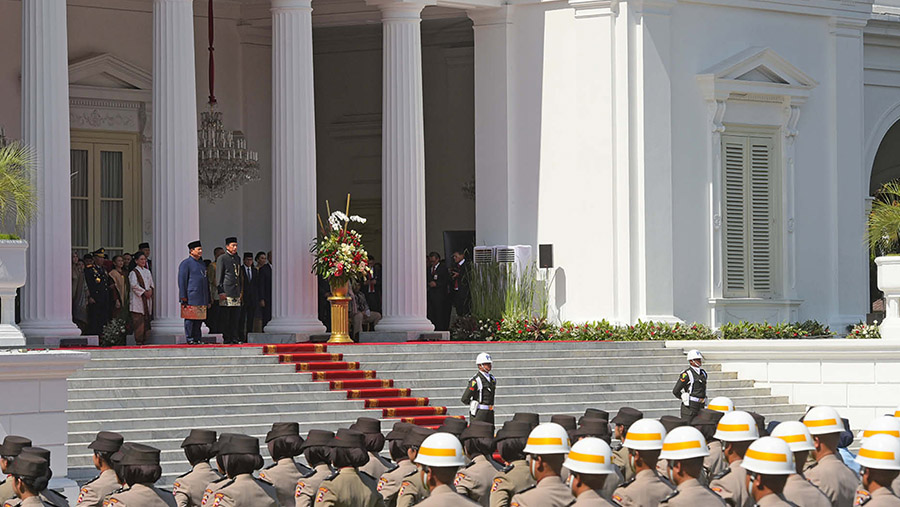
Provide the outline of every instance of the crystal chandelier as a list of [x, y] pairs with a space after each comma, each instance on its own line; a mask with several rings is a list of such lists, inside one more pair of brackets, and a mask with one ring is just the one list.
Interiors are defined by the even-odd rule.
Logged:
[[222, 113], [215, 108], [217, 103], [214, 92], [214, 29], [213, 0], [209, 0], [208, 10], [209, 64], [209, 110], [201, 113], [201, 120], [198, 132], [199, 171], [198, 178], [200, 196], [206, 198], [211, 202], [223, 197], [225, 193], [238, 189], [243, 184], [260, 179], [258, 159], [258, 154], [248, 149], [246, 139], [242, 131], [226, 131], [222, 117]]

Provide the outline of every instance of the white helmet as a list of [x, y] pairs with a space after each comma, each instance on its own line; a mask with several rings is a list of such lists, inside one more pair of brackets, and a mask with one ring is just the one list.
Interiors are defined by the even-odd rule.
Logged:
[[492, 364], [492, 359], [490, 354], [488, 353], [483, 352], [479, 354], [478, 355], [476, 359], [476, 367], [477, 365], [486, 364]]
[[441, 467], [459, 467], [466, 464], [466, 459], [463, 453], [461, 444], [457, 437], [452, 434], [443, 432], [439, 432], [428, 436], [422, 443], [419, 448], [415, 463], [428, 466]]
[[693, 349], [687, 352], [687, 358], [689, 362], [695, 360], [701, 360], [704, 358], [703, 357], [699, 350]]
[[673, 429], [666, 435], [659, 458], [671, 461], [675, 461], [709, 456], [709, 450], [705, 439], [698, 429], [690, 426], [682, 426]]
[[730, 412], [735, 410], [734, 403], [729, 397], [720, 396], [712, 399], [706, 408], [710, 410], [721, 412], [725, 413]]
[[664, 427], [658, 420], [645, 418], [639, 420], [632, 424], [628, 430], [624, 441], [623, 446], [630, 449], [639, 450], [661, 450], [666, 435], [666, 431]]
[[527, 454], [546, 455], [559, 454], [565, 454], [569, 453], [570, 449], [569, 437], [565, 429], [561, 425], [550, 422], [540, 424], [531, 431], [528, 437], [524, 452]]
[[752, 441], [759, 438], [759, 433], [756, 421], [749, 413], [742, 411], [733, 411], [724, 414], [718, 423], [714, 438], [724, 442], [737, 442]]
[[825, 406], [817, 406], [808, 411], [803, 420], [804, 423], [813, 436], [843, 432], [845, 429], [840, 416], [836, 410], [831, 407]]
[[900, 419], [889, 416], [880, 416], [871, 421], [865, 428], [861, 436], [864, 439], [871, 437], [878, 434], [887, 434], [900, 439]]
[[855, 461], [863, 467], [881, 470], [900, 470], [900, 439], [884, 434], [878, 434], [864, 440]]
[[894, 417], [899, 418], [900, 418], [900, 407], [897, 407], [894, 412], [893, 415]]
[[795, 464], [793, 454], [788, 443], [779, 438], [771, 437], [762, 437], [750, 445], [741, 464], [744, 469], [764, 475], [788, 475], [796, 473]]
[[568, 454], [563, 466], [571, 471], [586, 474], [598, 475], [615, 473], [615, 467], [612, 462], [612, 452], [610, 446], [604, 441], [598, 438], [592, 437], [588, 437], [580, 440], [574, 444]]
[[789, 446], [792, 452], [811, 451], [815, 448], [811, 434], [804, 424], [798, 421], [786, 421], [778, 424], [772, 431], [771, 436], [784, 440]]

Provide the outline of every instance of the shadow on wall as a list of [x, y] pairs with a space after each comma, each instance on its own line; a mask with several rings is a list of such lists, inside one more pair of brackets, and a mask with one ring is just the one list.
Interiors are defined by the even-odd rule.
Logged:
[[550, 317], [556, 321], [561, 321], [561, 309], [566, 303], [566, 271], [561, 267], [555, 269], [555, 273], [551, 281], [554, 285], [554, 298], [551, 307], [553, 313]]

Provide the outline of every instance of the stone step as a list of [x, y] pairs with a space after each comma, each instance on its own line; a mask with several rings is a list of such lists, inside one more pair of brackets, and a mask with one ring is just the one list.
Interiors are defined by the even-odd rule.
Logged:
[[[632, 357], [612, 360], [600, 356], [594, 357], [579, 356], [575, 358], [569, 357], [541, 358], [539, 362], [541, 368], [553, 368], [563, 371], [580, 367], [610, 367], [619, 368], [652, 366], [669, 366], [680, 371], [684, 369], [684, 363], [675, 358], [664, 356]], [[452, 365], [456, 369], [464, 369], [474, 375], [476, 371], [474, 365], [464, 364], [430, 356], [429, 358], [413, 361], [376, 361], [363, 356], [349, 359], [345, 355], [345, 360], [351, 360], [360, 362], [362, 368], [380, 371], [406, 371], [413, 370], [421, 372], [428, 372]], [[523, 368], [531, 368], [535, 366], [536, 359], [496, 359], [491, 372], [497, 375], [502, 372], [518, 371]]]
[[186, 347], [152, 347], [108, 349], [104, 348], [86, 349], [91, 355], [92, 359], [119, 358], [179, 356], [192, 356], [198, 358], [208, 356], [233, 355], [256, 356], [261, 355], [262, 348], [258, 345], [251, 346], [208, 346]]
[[[669, 391], [674, 385], [679, 372], [649, 374], [643, 373], [598, 375], [594, 374], [576, 375], [564, 375], [545, 377], [528, 376], [498, 377], [498, 390], [512, 385], [533, 385], [538, 384], [545, 385], [586, 384], [625, 383], [650, 383], [655, 382], [670, 383]], [[445, 378], [435, 378], [413, 379], [406, 378], [404, 379], [395, 379], [395, 387], [418, 389], [426, 389], [432, 387], [445, 387], [452, 383]], [[715, 373], [714, 378], [726, 380], [737, 379], [737, 374], [733, 372]], [[463, 388], [470, 377], [456, 377], [452, 384], [459, 389]], [[394, 378], [389, 374], [385, 374], [384, 378]]]
[[[558, 367], [545, 367], [540, 362], [541, 366], [535, 366], [525, 369], [508, 370], [499, 368], [491, 372], [501, 381], [507, 376], [527, 374], [534, 377], [565, 377], [591, 374], [596, 375], [614, 375], [663, 374], [672, 379], [673, 385], [678, 375], [682, 372], [682, 368], [675, 366], [664, 365], [584, 366], [578, 366], [562, 369]], [[411, 370], [377, 370], [379, 378], [391, 378], [398, 382], [407, 379], [419, 379], [423, 378], [436, 379], [463, 379], [467, 380], [475, 374], [471, 369], [446, 369], [432, 369], [427, 371]], [[715, 370], [710, 370], [710, 374], [714, 375]]]
[[[433, 351], [414, 351], [402, 352], [381, 350], [363, 353], [358, 352], [354, 349], [348, 350], [340, 349], [334, 353], [342, 353], [345, 360], [371, 361], [398, 362], [418, 361], [423, 358], [431, 358], [449, 361], [460, 361], [475, 368], [475, 356], [466, 351], [450, 350], [437, 352]], [[592, 349], [578, 351], [578, 357], [593, 357], [610, 360], [617, 360], [634, 358], [663, 357], [671, 358], [680, 362], [686, 364], [685, 356], [680, 352], [669, 349]], [[492, 358], [495, 365], [509, 360], [520, 359], [537, 360], [535, 351], [511, 349], [495, 352]], [[566, 349], [553, 349], [540, 351], [540, 359], [547, 358], [572, 357], [572, 350]]]
[[178, 375], [182, 377], [188, 377], [201, 376], [225, 372], [231, 375], [238, 375], [258, 373], [290, 373], [296, 370], [293, 365], [274, 362], [272, 364], [258, 365], [245, 365], [241, 364], [233, 365], [203, 364], [185, 367], [164, 365], [139, 367], [120, 367], [114, 368], [108, 367], [99, 369], [89, 368], [82, 370], [82, 376], [74, 380], [117, 377], [126, 378], [131, 378], [153, 376], [171, 376]]
[[[94, 358], [88, 363], [89, 367], [79, 371], [78, 376], [89, 376], [95, 371], [109, 368], [113, 369], [120, 368], [147, 367], [152, 365], [169, 366], [196, 366], [203, 363], [196, 357], [186, 356], [152, 358], [140, 357], [118, 358]], [[255, 355], [257, 356], [228, 355], [226, 356], [210, 356], [208, 364], [220, 366], [273, 365], [278, 363], [277, 356]], [[82, 373], [86, 371], [90, 373]]]
[[320, 393], [329, 391], [329, 384], [325, 382], [307, 382], [302, 384], [290, 383], [242, 383], [211, 385], [166, 386], [144, 386], [138, 389], [134, 388], [108, 387], [93, 387], [74, 389], [69, 388], [69, 406], [83, 401], [139, 399], [144, 400], [161, 400], [166, 398], [186, 396], [207, 397], [229, 395], [244, 395], [285, 393], [296, 397], [298, 392], [307, 393]]
[[346, 398], [342, 393], [332, 391], [330, 399], [322, 400], [309, 400], [299, 401], [296, 396], [294, 401], [265, 401], [259, 400], [237, 405], [219, 400], [211, 404], [197, 404], [173, 406], [133, 406], [126, 409], [112, 410], [101, 408], [70, 409], [66, 411], [69, 418], [69, 424], [95, 420], [102, 417], [108, 422], [137, 419], [153, 418], [162, 415], [166, 418], [195, 417], [215, 416], [219, 414], [225, 414], [229, 416], [252, 415], [259, 413], [275, 413], [282, 412], [304, 414], [310, 414], [326, 411], [330, 413], [365, 409], [363, 400]]
[[186, 375], [152, 375], [128, 378], [122, 377], [106, 377], [79, 379], [68, 380], [68, 388], [111, 387], [123, 388], [130, 387], [138, 388], [148, 386], [166, 386], [230, 384], [234, 382], [249, 383], [275, 383], [300, 384], [308, 383], [310, 379], [309, 375], [301, 375], [294, 372], [288, 367], [288, 373], [262, 373], [244, 374], [239, 377], [220, 370], [218, 374], [184, 376]]
[[384, 352], [388, 346], [391, 352], [402, 352], [419, 351], [436, 353], [449, 350], [456, 352], [485, 352], [493, 354], [511, 350], [521, 351], [536, 350], [575, 350], [582, 351], [616, 349], [630, 349], [634, 350], [657, 349], [666, 350], [665, 341], [576, 341], [511, 342], [459, 342], [451, 341], [382, 345], [384, 344], [328, 344], [328, 352], [359, 353]]

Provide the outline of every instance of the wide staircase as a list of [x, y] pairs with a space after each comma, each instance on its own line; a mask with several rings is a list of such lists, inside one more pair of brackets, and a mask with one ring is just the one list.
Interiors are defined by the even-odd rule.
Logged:
[[[492, 353], [498, 385], [496, 413], [498, 425], [519, 411], [540, 413], [545, 421], [553, 414], [581, 415], [588, 406], [614, 412], [625, 404], [643, 411], [648, 418], [677, 413], [679, 401], [670, 393], [678, 374], [686, 366], [683, 354], [658, 342], [571, 342], [471, 343], [427, 343], [354, 345], [294, 344], [282, 345], [171, 347], [91, 350], [92, 360], [69, 381], [69, 475], [77, 480], [95, 476], [87, 445], [100, 429], [121, 432], [128, 441], [151, 444], [161, 449], [165, 484], [188, 469], [179, 444], [191, 428], [207, 428], [222, 432], [237, 432], [263, 437], [273, 422], [300, 421], [302, 434], [313, 428], [334, 430], [346, 426], [362, 416], [382, 418], [387, 431], [397, 419], [433, 427], [448, 417], [465, 417], [468, 408], [459, 401], [466, 383], [475, 372], [474, 357], [481, 351]], [[707, 364], [710, 396], [723, 395], [731, 397], [739, 409], [755, 411], [775, 420], [798, 419], [805, 407], [788, 404], [787, 397], [773, 396], [769, 389], [755, 387], [752, 380], [739, 380], [734, 372], [722, 372], [719, 364]]]

